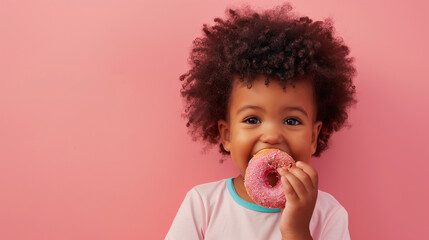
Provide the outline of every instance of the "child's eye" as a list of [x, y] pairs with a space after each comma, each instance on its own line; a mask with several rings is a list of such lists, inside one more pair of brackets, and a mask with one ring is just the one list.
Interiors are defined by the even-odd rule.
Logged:
[[244, 122], [250, 124], [259, 124], [260, 122], [260, 120], [254, 117], [252, 117], [245, 119]]
[[285, 120], [285, 124], [290, 125], [298, 125], [301, 123], [297, 120], [292, 118], [287, 119]]

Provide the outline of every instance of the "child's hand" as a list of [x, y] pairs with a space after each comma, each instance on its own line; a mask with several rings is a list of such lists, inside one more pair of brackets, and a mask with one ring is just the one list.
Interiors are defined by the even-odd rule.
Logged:
[[318, 190], [318, 176], [317, 172], [313, 167], [306, 163], [300, 161], [288, 171], [285, 169], [278, 169], [279, 174], [281, 175], [281, 179], [286, 198], [286, 206], [282, 209], [282, 213], [280, 225], [280, 230], [282, 235], [282, 239], [286, 239], [290, 240], [295, 239], [312, 239], [309, 228], [309, 225], [313, 212], [317, 198]]

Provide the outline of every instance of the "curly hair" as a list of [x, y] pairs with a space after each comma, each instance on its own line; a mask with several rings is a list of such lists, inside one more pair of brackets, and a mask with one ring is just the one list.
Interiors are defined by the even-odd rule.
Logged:
[[240, 76], [240, 81], [246, 81], [249, 89], [256, 75], [266, 75], [265, 85], [269, 85], [270, 79], [278, 79], [283, 89], [304, 77], [311, 79], [314, 87], [317, 106], [317, 120], [321, 120], [323, 124], [319, 134], [317, 148], [313, 156], [319, 156], [328, 146], [328, 141], [333, 131], [338, 131], [345, 123], [348, 117], [347, 111], [349, 107], [356, 103], [355, 90], [352, 79], [355, 74], [352, 57], [349, 57], [349, 49], [341, 38], [334, 36], [334, 28], [331, 18], [324, 21], [314, 21], [308, 17], [298, 17], [293, 14], [291, 5], [286, 3], [273, 9], [258, 13], [247, 7], [237, 10], [227, 9], [227, 19], [215, 18], [213, 26], [203, 25], [203, 36], [195, 39], [189, 60], [191, 67], [189, 71], [179, 77], [182, 82], [181, 94], [185, 103], [185, 111], [183, 115], [187, 120], [187, 127], [194, 140], [199, 138], [210, 144], [219, 144], [220, 152], [224, 154], [229, 154], [220, 143], [220, 137], [217, 124], [218, 120], [227, 118], [228, 103], [234, 76]]

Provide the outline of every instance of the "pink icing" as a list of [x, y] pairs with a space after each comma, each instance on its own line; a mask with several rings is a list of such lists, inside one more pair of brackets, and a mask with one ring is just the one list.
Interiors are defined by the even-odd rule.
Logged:
[[246, 170], [244, 184], [249, 195], [256, 203], [264, 207], [271, 208], [281, 208], [285, 206], [286, 200], [279, 174], [278, 176], [279, 180], [276, 185], [272, 187], [268, 182], [267, 175], [273, 172], [278, 174], [276, 167], [284, 167], [289, 168], [296, 162], [288, 154], [278, 149], [264, 149], [253, 156]]

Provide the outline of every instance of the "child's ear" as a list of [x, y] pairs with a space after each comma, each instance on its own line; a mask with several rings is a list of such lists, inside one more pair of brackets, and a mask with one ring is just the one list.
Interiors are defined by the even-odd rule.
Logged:
[[218, 120], [218, 128], [220, 135], [223, 147], [227, 152], [230, 152], [230, 129], [229, 124], [227, 121], [223, 120]]
[[312, 148], [312, 155], [316, 152], [318, 139], [319, 134], [322, 126], [322, 122], [319, 120], [320, 121], [316, 121], [313, 125], [312, 136], [312, 144], [311, 142]]

